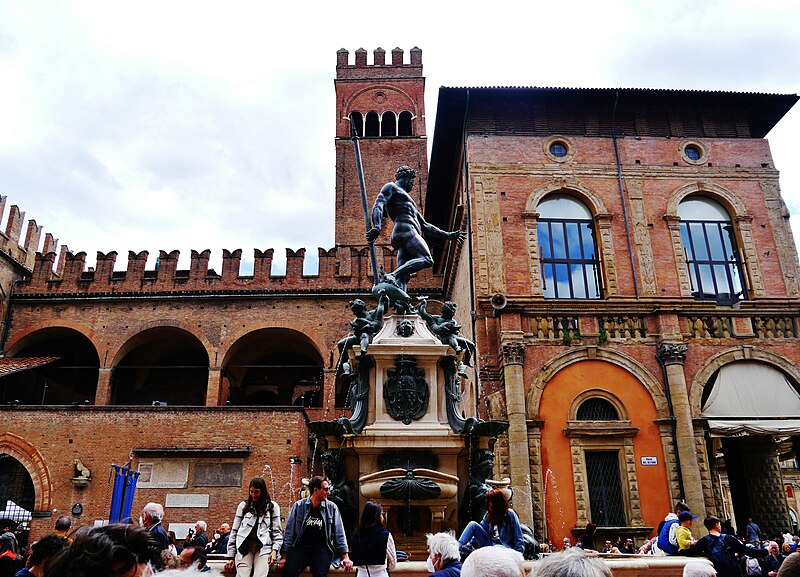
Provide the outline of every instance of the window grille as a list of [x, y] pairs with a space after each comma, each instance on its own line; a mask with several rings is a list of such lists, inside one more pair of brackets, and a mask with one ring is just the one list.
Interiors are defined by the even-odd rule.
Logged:
[[619, 420], [618, 412], [611, 402], [602, 398], [597, 397], [588, 399], [579, 406], [577, 413], [577, 420], [611, 421], [615, 420]]
[[543, 284], [543, 291], [545, 298], [567, 299], [601, 299], [601, 292], [599, 272], [599, 262], [595, 245], [594, 228], [592, 220], [576, 219], [540, 219], [538, 223], [538, 232]]
[[735, 302], [746, 297], [742, 281], [742, 273], [731, 222], [690, 220], [682, 221], [680, 226], [683, 245], [692, 288], [692, 294], [695, 298], [723, 302]]
[[626, 526], [624, 511], [624, 503], [620, 479], [618, 451], [587, 451], [585, 455], [587, 472], [587, 482], [589, 493], [591, 521], [600, 527], [621, 527]]

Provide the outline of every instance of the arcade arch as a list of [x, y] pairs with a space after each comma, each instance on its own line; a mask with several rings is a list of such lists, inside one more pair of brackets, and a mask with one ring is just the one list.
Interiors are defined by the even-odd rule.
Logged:
[[53, 358], [41, 366], [12, 374], [0, 380], [0, 402], [18, 401], [22, 404], [37, 405], [59, 405], [94, 401], [100, 365], [97, 350], [91, 340], [76, 329], [62, 326], [53, 326], [34, 331], [21, 338], [9, 348], [7, 356], [12, 358], [47, 357]]
[[165, 402], [169, 405], [204, 405], [208, 383], [209, 359], [206, 349], [197, 337], [178, 327], [161, 326], [148, 329], [139, 333], [127, 341], [120, 350], [112, 370], [111, 383], [111, 404], [122, 405], [148, 405]]
[[223, 390], [227, 390], [227, 400], [233, 405], [279, 405], [313, 407], [321, 407], [324, 376], [324, 362], [318, 348], [310, 338], [298, 331], [285, 328], [264, 328], [249, 333], [238, 339], [228, 350], [222, 365]]

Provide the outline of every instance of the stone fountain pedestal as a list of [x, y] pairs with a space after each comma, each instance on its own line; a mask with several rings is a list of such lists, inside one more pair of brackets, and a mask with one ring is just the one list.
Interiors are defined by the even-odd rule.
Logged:
[[[353, 413], [352, 418], [309, 424], [313, 434], [326, 440], [322, 463], [340, 462], [340, 471], [329, 465], [325, 470], [333, 485], [352, 495], [350, 523], [354, 522], [367, 500], [379, 501], [387, 513], [387, 522], [400, 550], [425, 555], [425, 533], [459, 529], [459, 503], [464, 494], [470, 474], [471, 450], [487, 449], [491, 441], [508, 426], [504, 423], [482, 422], [476, 418], [474, 407], [461, 407], [464, 388], [474, 386], [464, 377], [463, 350], [458, 352], [435, 336], [423, 318], [416, 314], [396, 314], [382, 319], [383, 323], [364, 352], [358, 344], [346, 348], [347, 364], [351, 380], [350, 403]], [[349, 506], [343, 499], [340, 508]]]

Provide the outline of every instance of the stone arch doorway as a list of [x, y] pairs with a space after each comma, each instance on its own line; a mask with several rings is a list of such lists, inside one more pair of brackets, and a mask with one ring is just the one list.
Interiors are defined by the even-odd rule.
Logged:
[[0, 528], [7, 527], [14, 529], [24, 529], [16, 534], [23, 547], [26, 543], [33, 511], [35, 510], [36, 498], [33, 480], [24, 465], [12, 456], [0, 450]]
[[166, 326], [148, 329], [132, 337], [121, 349], [112, 370], [111, 385], [111, 404], [124, 405], [150, 405], [157, 402], [172, 405], [204, 405], [208, 385], [209, 363], [208, 353], [198, 338], [185, 330], [175, 327]]
[[314, 342], [300, 331], [283, 328], [263, 328], [244, 335], [231, 346], [222, 365], [223, 389], [227, 389], [227, 400], [233, 405], [271, 405], [321, 407], [324, 377], [324, 360]]
[[17, 372], [0, 380], [0, 402], [8, 402], [18, 400], [20, 404], [39, 405], [61, 405], [75, 403], [94, 402], [99, 372], [99, 357], [93, 342], [82, 333], [72, 328], [55, 326], [35, 331], [25, 336], [11, 347], [8, 352], [9, 357], [29, 360], [40, 357], [44, 363], [30, 369]]
[[[767, 535], [790, 530], [793, 523], [785, 489], [784, 477], [797, 470], [797, 458], [800, 453], [800, 387], [794, 378], [770, 364], [751, 360], [739, 360], [720, 366], [709, 378], [702, 390], [700, 415], [705, 421], [708, 452], [714, 456], [712, 466], [720, 502], [718, 506], [722, 515], [732, 520], [739, 533], [743, 533], [750, 517]], [[781, 466], [793, 462], [793, 466]]]

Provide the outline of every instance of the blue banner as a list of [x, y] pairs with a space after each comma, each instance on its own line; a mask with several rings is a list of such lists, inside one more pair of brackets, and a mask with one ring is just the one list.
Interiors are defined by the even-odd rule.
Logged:
[[114, 482], [112, 490], [111, 503], [109, 515], [109, 523], [129, 522], [137, 483], [140, 472], [131, 470], [128, 466], [122, 466], [112, 465], [112, 473], [114, 477]]

